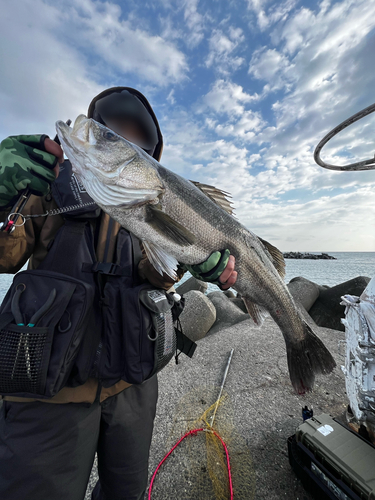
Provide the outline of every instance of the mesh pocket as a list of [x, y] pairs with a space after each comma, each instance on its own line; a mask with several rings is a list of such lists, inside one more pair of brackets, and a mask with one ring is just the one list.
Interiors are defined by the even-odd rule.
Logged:
[[156, 373], [166, 366], [173, 356], [176, 351], [176, 335], [173, 323], [173, 319], [171, 310], [158, 314], [156, 318], [157, 330], [158, 336], [156, 342], [156, 365], [153, 373]]
[[15, 393], [25, 393], [42, 394], [44, 389], [48, 364], [50, 341], [49, 328], [36, 328], [20, 327], [10, 324], [8, 328], [0, 330], [0, 393], [4, 394]]

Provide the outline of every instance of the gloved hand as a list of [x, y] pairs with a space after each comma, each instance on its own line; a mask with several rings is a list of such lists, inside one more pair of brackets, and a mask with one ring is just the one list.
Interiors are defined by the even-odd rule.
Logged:
[[56, 176], [52, 169], [54, 168], [59, 158], [45, 151], [44, 140], [49, 137], [45, 135], [26, 135], [12, 136], [5, 139], [0, 143], [0, 207], [12, 206], [20, 192], [28, 187], [33, 194], [41, 196], [47, 194], [50, 188], [50, 183], [54, 181]]
[[213, 283], [220, 286], [224, 283], [219, 282], [219, 278], [227, 266], [229, 261], [230, 254], [230, 250], [226, 249], [227, 250], [213, 252], [206, 261], [201, 263], [202, 264], [188, 265], [184, 264], [182, 267], [187, 270], [197, 279]]

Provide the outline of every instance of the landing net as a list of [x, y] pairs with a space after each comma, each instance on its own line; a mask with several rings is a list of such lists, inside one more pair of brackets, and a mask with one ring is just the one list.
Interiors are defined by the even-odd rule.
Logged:
[[[244, 438], [236, 430], [234, 414], [229, 396], [216, 386], [195, 388], [183, 397], [178, 404], [171, 433], [166, 444], [167, 453], [155, 471], [149, 489], [148, 500], [160, 500], [166, 498], [166, 491], [174, 498], [189, 500], [250, 500], [254, 499], [255, 476], [249, 448]], [[217, 396], [223, 392], [219, 400]]]

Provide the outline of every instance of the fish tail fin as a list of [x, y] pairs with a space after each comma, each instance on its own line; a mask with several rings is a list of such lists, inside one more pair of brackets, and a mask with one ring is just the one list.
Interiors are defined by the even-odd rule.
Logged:
[[315, 374], [327, 374], [331, 372], [336, 365], [335, 361], [330, 353], [323, 343], [312, 330], [307, 323], [303, 322], [304, 326], [304, 339], [296, 344], [289, 344], [287, 347], [287, 355], [290, 378], [295, 391], [299, 394], [303, 394], [312, 390], [314, 384]]

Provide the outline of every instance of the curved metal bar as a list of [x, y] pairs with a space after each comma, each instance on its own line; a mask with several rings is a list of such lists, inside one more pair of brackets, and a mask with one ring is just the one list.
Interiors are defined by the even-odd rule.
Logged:
[[338, 166], [326, 163], [320, 158], [320, 154], [323, 147], [327, 142], [340, 132], [352, 124], [375, 111], [375, 103], [366, 108], [347, 119], [337, 126], [322, 139], [317, 146], [314, 152], [314, 159], [317, 164], [328, 169], [342, 171], [359, 171], [375, 169], [375, 157], [364, 161], [354, 163], [344, 166]]

